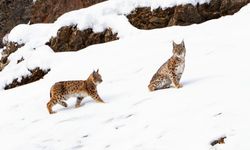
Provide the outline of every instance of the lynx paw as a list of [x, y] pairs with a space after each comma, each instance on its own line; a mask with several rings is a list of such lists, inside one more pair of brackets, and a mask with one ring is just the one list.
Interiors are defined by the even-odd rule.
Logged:
[[[75, 108], [79, 108], [81, 105], [82, 104], [77, 104], [76, 103]], [[84, 105], [83, 103], [82, 105]]]
[[182, 88], [184, 86], [181, 84], [179, 84], [174, 87], [178, 88]]
[[97, 101], [97, 103], [105, 103], [102, 99], [101, 101]]
[[149, 84], [148, 88], [150, 92], [155, 91], [156, 90], [154, 86], [150, 85]]
[[55, 111], [51, 111], [51, 112], [48, 113], [50, 114], [55, 114], [56, 112]]

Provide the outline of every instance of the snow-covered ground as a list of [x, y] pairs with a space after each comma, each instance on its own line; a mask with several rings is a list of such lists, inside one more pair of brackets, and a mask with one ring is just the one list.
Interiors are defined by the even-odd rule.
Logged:
[[[17, 75], [27, 74], [27, 68], [34, 68], [38, 66], [44, 68], [51, 68], [51, 70], [42, 80], [10, 90], [0, 90], [0, 97], [1, 102], [0, 109], [0, 148], [6, 150], [15, 150], [19, 149], [32, 150], [36, 149], [55, 150], [73, 150], [77, 149], [90, 150], [163, 150], [169, 149], [174, 150], [250, 150], [250, 126], [249, 91], [250, 79], [249, 60], [250, 52], [249, 38], [250, 32], [250, 4], [234, 15], [225, 17], [198, 25], [193, 25], [185, 27], [174, 27], [145, 31], [141, 31], [129, 26], [127, 20], [121, 17], [126, 24], [119, 24], [111, 21], [118, 33], [123, 30], [124, 35], [120, 40], [103, 44], [94, 45], [77, 52], [55, 53], [47, 46], [43, 44], [52, 34], [52, 30], [59, 27], [60, 21], [65, 23], [68, 14], [71, 18], [77, 11], [66, 14], [53, 24], [39, 24], [31, 26], [23, 25], [16, 28], [17, 33], [11, 33], [9, 37], [26, 43], [26, 45], [10, 56], [11, 62], [0, 74], [0, 85], [2, 86]], [[87, 98], [83, 101], [87, 104], [77, 109], [74, 108], [75, 99], [71, 98], [67, 102], [70, 108], [63, 108], [58, 105], [54, 107], [56, 114], [49, 115], [45, 105], [49, 99], [49, 90], [52, 84], [57, 81], [86, 79], [91, 72], [98, 67], [103, 77], [103, 81], [98, 88], [99, 93], [106, 103], [98, 104]], [[147, 86], [153, 74], [172, 54], [172, 40], [179, 42], [184, 39], [186, 47], [186, 67], [181, 81], [184, 86], [180, 89], [172, 88], [149, 93]], [[226, 136], [225, 143], [211, 148], [210, 142], [222, 136]], [[24, 61], [16, 65], [16, 61], [21, 57], [25, 57]], [[18, 31], [27, 35], [18, 35]], [[101, 7], [101, 3], [94, 7]]]

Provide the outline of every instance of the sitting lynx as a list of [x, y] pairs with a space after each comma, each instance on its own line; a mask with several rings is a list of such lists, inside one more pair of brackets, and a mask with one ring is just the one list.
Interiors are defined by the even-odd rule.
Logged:
[[177, 44], [174, 41], [173, 44], [173, 54], [171, 58], [159, 68], [152, 78], [148, 87], [150, 91], [154, 91], [156, 90], [168, 88], [169, 88], [172, 82], [176, 88], [180, 88], [183, 86], [179, 83], [185, 66], [185, 55], [186, 51], [184, 43], [184, 41], [181, 42], [183, 43]]
[[75, 108], [80, 107], [80, 104], [84, 97], [89, 96], [90, 96], [97, 102], [104, 103], [104, 102], [100, 97], [98, 94], [97, 89], [97, 85], [102, 82], [102, 78], [100, 74], [99, 73], [98, 74], [99, 70], [95, 71], [93, 71], [90, 75], [87, 80], [68, 81], [64, 81], [58, 82], [53, 85], [50, 90], [50, 100], [47, 104], [47, 108], [50, 114], [55, 113], [52, 109], [53, 106], [58, 103], [59, 104], [65, 107], [67, 107], [67, 103], [64, 101], [71, 97], [77, 97]]

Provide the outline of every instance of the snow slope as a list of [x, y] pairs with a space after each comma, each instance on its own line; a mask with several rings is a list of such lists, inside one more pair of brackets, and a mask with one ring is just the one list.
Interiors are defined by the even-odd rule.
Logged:
[[[55, 53], [48, 47], [42, 44], [42, 40], [46, 40], [47, 35], [51, 34], [50, 29], [55, 27], [57, 23], [44, 25], [40, 24], [32, 26], [45, 32], [39, 32], [41, 39], [35, 38], [26, 41], [26, 46], [11, 55], [12, 64], [4, 69], [0, 74], [1, 78], [1, 85], [11, 79], [15, 74], [25, 74], [26, 69], [38, 66], [52, 69], [45, 78], [36, 82], [10, 90], [0, 92], [1, 103], [0, 108], [0, 133], [1, 149], [10, 150], [22, 149], [31, 150], [37, 149], [54, 150], [73, 150], [77, 149], [90, 150], [163, 150], [169, 149], [174, 150], [205, 150], [209, 149], [224, 150], [250, 150], [250, 134], [249, 130], [250, 124], [249, 95], [250, 75], [249, 67], [250, 61], [249, 31], [250, 4], [239, 12], [233, 16], [224, 17], [218, 20], [214, 20], [198, 25], [193, 25], [186, 27], [173, 27], [148, 31], [140, 31], [131, 27], [127, 30], [133, 29], [132, 34], [128, 34], [118, 41], [90, 46], [83, 50], [77, 52]], [[49, 89], [54, 82], [64, 80], [85, 79], [93, 70], [99, 68], [104, 80], [98, 87], [99, 94], [107, 104], [96, 104], [89, 98], [84, 99], [85, 105], [74, 110], [75, 99], [68, 99], [69, 108], [63, 108], [58, 105], [53, 108], [58, 112], [52, 115], [48, 114], [46, 107], [49, 97]], [[186, 67], [181, 81], [185, 87], [178, 89], [172, 88], [149, 93], [147, 86], [153, 74], [171, 55], [172, 40], [179, 42], [184, 38], [187, 50], [186, 59]], [[222, 136], [226, 136], [225, 144], [211, 147], [210, 142]], [[27, 59], [16, 66], [14, 62], [22, 55]], [[34, 33], [29, 27], [26, 32]], [[25, 27], [19, 27], [22, 32]]]

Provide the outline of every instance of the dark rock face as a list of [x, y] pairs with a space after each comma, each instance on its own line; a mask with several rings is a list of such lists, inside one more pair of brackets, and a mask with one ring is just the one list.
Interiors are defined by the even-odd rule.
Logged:
[[71, 10], [76, 10], [82, 8], [88, 7], [95, 4], [105, 1], [107, 0], [37, 0], [35, 4], [32, 9], [31, 23], [48, 23], [53, 22], [60, 16], [66, 12], [73, 11]]
[[56, 37], [52, 37], [48, 43], [46, 44], [48, 45], [56, 52], [75, 51], [82, 49], [86, 47], [94, 44], [103, 43], [115, 40], [117, 40], [117, 33], [114, 34], [110, 28], [107, 29], [102, 32], [96, 33], [94, 33], [92, 29], [89, 28], [82, 31], [78, 30], [76, 26], [64, 26], [58, 30], [57, 35]]
[[164, 10], [160, 8], [156, 9], [153, 11], [150, 10], [152, 9], [148, 7], [144, 7], [142, 8], [138, 8], [133, 11], [127, 16], [129, 20], [130, 23], [134, 26], [140, 29], [153, 29], [157, 27], [158, 28], [162, 28], [167, 26], [169, 21], [173, 16], [175, 8], [169, 8]]
[[12, 28], [21, 23], [28, 23], [30, 19], [31, 12], [31, 8], [33, 3], [33, 0], [0, 0], [0, 47], [3, 47], [2, 39]]
[[33, 82], [37, 81], [43, 78], [50, 70], [51, 69], [45, 70], [43, 70], [39, 68], [36, 68], [32, 70], [29, 70], [31, 74], [30, 76], [23, 76], [21, 80], [22, 81], [18, 81], [18, 79], [14, 79], [11, 84], [6, 85], [4, 88], [5, 90], [17, 87], [23, 85]]
[[219, 17], [227, 15], [231, 15], [238, 11], [244, 6], [250, 2], [250, 0], [211, 0], [210, 4], [205, 4], [194, 6], [190, 4], [186, 5], [182, 5], [176, 6], [172, 8], [168, 8], [164, 10], [160, 8], [151, 11], [151, 8], [148, 7], [138, 8], [131, 12], [127, 17], [132, 25], [140, 29], [152, 29], [166, 27], [176, 25], [181, 25], [183, 26], [192, 24], [196, 23], [200, 23], [204, 22], [208, 20], [219, 18]]

